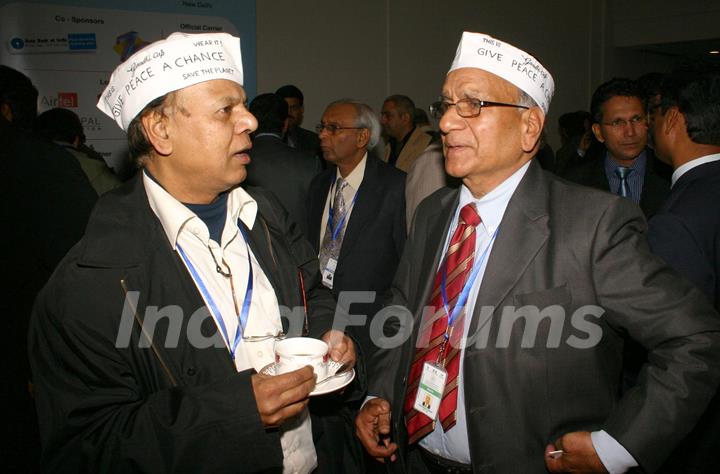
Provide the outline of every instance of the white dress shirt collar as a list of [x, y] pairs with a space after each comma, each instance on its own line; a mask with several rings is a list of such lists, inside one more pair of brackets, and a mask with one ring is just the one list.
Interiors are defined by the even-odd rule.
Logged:
[[713, 154], [697, 158], [685, 163], [676, 169], [673, 173], [671, 179], [671, 187], [673, 187], [680, 177], [692, 169], [703, 164], [704, 164], [720, 160], [720, 154]]
[[527, 162], [508, 178], [490, 192], [480, 198], [475, 198], [467, 187], [463, 184], [460, 189], [459, 203], [453, 220], [457, 222], [457, 215], [459, 215], [460, 209], [469, 203], [474, 202], [478, 213], [482, 220], [482, 224], [489, 236], [499, 227], [509, 201], [526, 172], [531, 162]]
[[[178, 236], [185, 225], [194, 220], [198, 223], [197, 227], [204, 235], [197, 235], [207, 243], [210, 237], [206, 225], [190, 210], [144, 172], [143, 173], [143, 182], [150, 206], [159, 219], [173, 250], [176, 249]], [[252, 229], [257, 215], [257, 203], [242, 187], [237, 187], [228, 194], [228, 214], [230, 222], [236, 222], [238, 218], [250, 229]], [[221, 240], [223, 245], [230, 238], [236, 235], [236, 228], [227, 226], [223, 231]]]
[[[359, 189], [364, 177], [367, 160], [367, 152], [366, 152], [360, 162], [356, 166], [350, 173], [347, 177], [343, 178], [348, 184], [355, 192]], [[341, 176], [339, 168], [336, 171], [336, 176], [335, 181]]]

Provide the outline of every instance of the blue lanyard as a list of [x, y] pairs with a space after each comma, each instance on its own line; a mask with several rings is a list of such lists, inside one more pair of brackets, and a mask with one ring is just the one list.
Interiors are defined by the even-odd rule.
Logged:
[[449, 338], [449, 331], [458, 314], [465, 306], [474, 282], [477, 277], [485, 259], [496, 237], [499, 227], [493, 233], [489, 242], [482, 253], [479, 260], [473, 263], [473, 269], [461, 292], [458, 297], [456, 304], [451, 312], [449, 311], [446, 287], [447, 273], [447, 260], [443, 261], [441, 271], [441, 293], [443, 304], [445, 311], [448, 316], [448, 325], [444, 336], [446, 342]]
[[[197, 270], [181, 247], [177, 244], [177, 249], [190, 271], [193, 278], [210, 308], [218, 324], [230, 351], [230, 354], [234, 362], [237, 347], [243, 336], [244, 329], [248, 319], [253, 290], [253, 269], [247, 237], [242, 227], [238, 225], [238, 228], [245, 242], [248, 258], [248, 266], [249, 270], [246, 290], [241, 311], [237, 316], [239, 320], [234, 339], [232, 343], [231, 342], [220, 311], [210, 293], [204, 283]], [[233, 290], [233, 300], [235, 295]]]
[[332, 240], [335, 241], [344, 225], [347, 217], [351, 209], [353, 208], [359, 193], [359, 189], [355, 194], [351, 203], [345, 213], [341, 218], [336, 227], [333, 227], [334, 215], [333, 202], [330, 203], [328, 215], [328, 221], [327, 225], [331, 233]]

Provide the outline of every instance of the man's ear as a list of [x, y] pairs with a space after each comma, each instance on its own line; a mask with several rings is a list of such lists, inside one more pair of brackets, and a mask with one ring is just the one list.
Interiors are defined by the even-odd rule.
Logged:
[[158, 110], [154, 110], [141, 117], [141, 122], [143, 126], [145, 134], [148, 140], [159, 155], [166, 156], [170, 155], [174, 151], [167, 124], [168, 117]]
[[674, 106], [669, 108], [665, 114], [665, 119], [663, 125], [662, 132], [666, 134], [679, 131], [679, 129], [686, 129], [686, 125], [684, 117], [679, 111], [678, 106]]
[[358, 131], [356, 145], [357, 148], [366, 148], [366, 147], [369, 142], [370, 138], [370, 130], [367, 128], [363, 128]]
[[12, 110], [8, 104], [4, 103], [0, 103], [0, 114], [6, 121], [11, 122], [13, 121], [13, 115]]
[[524, 152], [530, 153], [538, 143], [542, 133], [544, 124], [545, 117], [543, 111], [538, 107], [532, 107], [523, 113], [522, 124], [522, 130], [521, 145]]
[[593, 123], [591, 128], [594, 135], [597, 140], [602, 143], [605, 141], [600, 124], [596, 123]]

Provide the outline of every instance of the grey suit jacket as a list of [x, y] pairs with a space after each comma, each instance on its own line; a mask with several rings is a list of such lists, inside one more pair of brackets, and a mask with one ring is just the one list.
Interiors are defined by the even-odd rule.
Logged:
[[[655, 470], [675, 444], [689, 431], [716, 389], [720, 375], [720, 324], [713, 309], [697, 291], [678, 279], [648, 248], [645, 239], [646, 224], [637, 206], [624, 198], [570, 184], [545, 172], [533, 161], [506, 209], [480, 288], [469, 332], [471, 338], [464, 355], [464, 381], [468, 432], [473, 468], [475, 473], [544, 472], [544, 447], [567, 431], [603, 429], [621, 443], [646, 470]], [[371, 360], [374, 372], [387, 374], [370, 382], [369, 393], [388, 399], [393, 406], [393, 437], [403, 448], [406, 437], [401, 408], [421, 310], [427, 301], [450, 222], [458, 201], [458, 191], [443, 188], [420, 204], [393, 285], [394, 303], [407, 306], [415, 319], [413, 334], [400, 348], [380, 350]], [[643, 368], [638, 385], [619, 398], [624, 335], [639, 341], [649, 350], [650, 363]], [[525, 306], [525, 317], [514, 319], [512, 309]], [[596, 319], [587, 305], [602, 308], [602, 317]], [[404, 469], [404, 452], [393, 466]], [[531, 307], [544, 311], [533, 317]]]

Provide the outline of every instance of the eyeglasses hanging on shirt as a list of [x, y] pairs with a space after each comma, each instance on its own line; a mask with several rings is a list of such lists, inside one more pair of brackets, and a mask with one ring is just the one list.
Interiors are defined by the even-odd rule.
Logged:
[[233, 303], [238, 323], [233, 340], [231, 340], [219, 309], [196, 268], [180, 245], [177, 245], [178, 252], [188, 268], [192, 277], [214, 316], [223, 337], [228, 347], [233, 361], [240, 341], [255, 342], [270, 339], [282, 339], [286, 337], [284, 333], [260, 335], [256, 336], [245, 336], [245, 331], [252, 299], [254, 274], [251, 255], [247, 237], [242, 227], [238, 226], [246, 246], [248, 262], [248, 279], [242, 307], [238, 307], [237, 299], [230, 266], [222, 258], [221, 261], [226, 270], [221, 267], [210, 247], [208, 248], [216, 267], [216, 272], [229, 279]]

